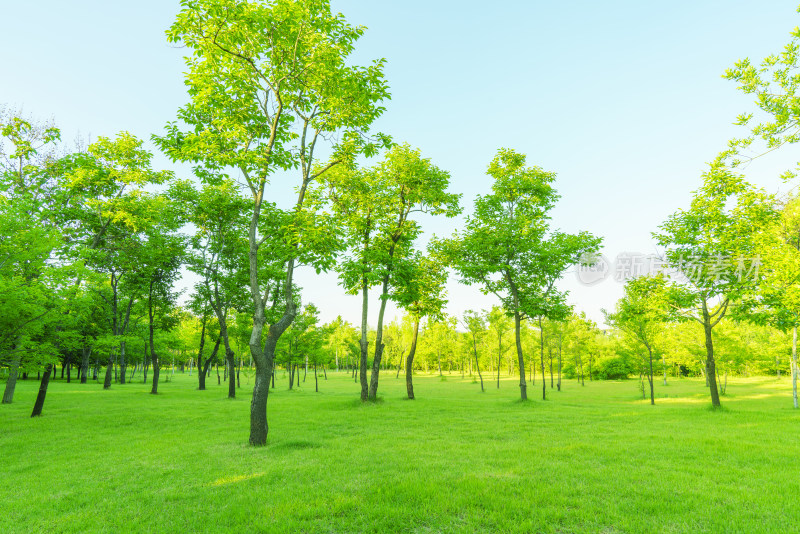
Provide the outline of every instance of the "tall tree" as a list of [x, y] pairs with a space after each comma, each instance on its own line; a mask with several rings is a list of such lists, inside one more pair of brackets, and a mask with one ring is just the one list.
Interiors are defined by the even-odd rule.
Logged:
[[721, 406], [715, 377], [716, 371], [712, 331], [727, 314], [730, 304], [757, 290], [759, 279], [759, 236], [774, 224], [778, 216], [773, 198], [745, 181], [742, 176], [731, 171], [717, 159], [703, 175], [703, 184], [693, 195], [689, 209], [676, 212], [667, 219], [653, 236], [664, 249], [667, 265], [675, 270], [682, 283], [671, 287], [671, 300], [675, 309], [702, 326], [706, 347], [705, 370], [709, 382], [712, 406]]
[[[251, 198], [248, 235], [250, 292], [253, 303], [253, 327], [249, 348], [257, 369], [250, 411], [250, 445], [265, 445], [268, 431], [266, 409], [276, 344], [297, 313], [293, 279], [297, 262], [321, 269], [329, 267], [332, 260], [331, 242], [324, 237], [329, 227], [309, 190], [313, 182], [333, 166], [352, 159], [354, 153], [375, 151], [365, 132], [383, 110], [379, 102], [389, 97], [380, 60], [367, 67], [352, 66], [348, 59], [365, 28], [350, 26], [341, 15], [332, 15], [328, 0], [278, 0], [268, 3], [239, 0], [185, 0], [174, 24], [167, 32], [169, 40], [186, 46], [192, 53], [186, 57], [189, 102], [177, 112], [181, 125], [172, 122], [157, 143], [174, 159], [194, 162], [211, 171], [239, 171]], [[265, 228], [268, 183], [275, 171], [295, 168], [300, 170], [297, 199], [279, 233]], [[260, 275], [263, 261], [281, 265], [284, 275], [282, 284], [271, 286]], [[283, 293], [283, 314], [268, 324], [266, 309], [276, 293]], [[318, 142], [336, 138], [330, 161], [317, 166], [317, 153], [324, 152]]]
[[413, 376], [414, 360], [416, 354], [420, 322], [424, 317], [441, 318], [443, 309], [447, 302], [445, 286], [447, 279], [447, 272], [440, 260], [434, 255], [423, 256], [418, 253], [408, 260], [402, 263], [395, 273], [395, 279], [396, 291], [394, 297], [397, 303], [406, 309], [413, 321], [413, 326], [411, 343], [405, 364], [406, 368], [406, 382], [408, 398], [414, 400]]
[[536, 167], [526, 167], [526, 156], [503, 147], [490, 163], [487, 172], [493, 180], [491, 193], [476, 198], [473, 214], [467, 217], [465, 229], [440, 245], [465, 284], [480, 284], [482, 292], [496, 295], [504, 307], [514, 318], [516, 348], [520, 380], [519, 384], [521, 399], [527, 400], [525, 366], [521, 340], [521, 324], [526, 318], [548, 316], [564, 297], [553, 290], [555, 282], [569, 265], [577, 263], [581, 257], [597, 250], [600, 240], [585, 232], [575, 236], [555, 232], [549, 241], [549, 212], [559, 197], [552, 186], [555, 174]]

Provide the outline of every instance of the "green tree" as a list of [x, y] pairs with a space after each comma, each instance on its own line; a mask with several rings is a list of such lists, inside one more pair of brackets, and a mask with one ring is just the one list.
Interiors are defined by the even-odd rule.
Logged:
[[527, 400], [524, 359], [521, 341], [521, 326], [524, 319], [534, 317], [547, 317], [565, 314], [564, 295], [555, 289], [555, 282], [568, 266], [579, 262], [581, 257], [596, 251], [600, 240], [586, 233], [574, 236], [555, 232], [550, 235], [548, 213], [559, 197], [552, 186], [556, 175], [536, 167], [526, 167], [526, 156], [509, 149], [500, 149], [486, 171], [493, 178], [492, 193], [476, 198], [473, 214], [467, 218], [464, 230], [441, 244], [451, 263], [465, 284], [481, 284], [481, 292], [496, 294], [504, 307], [514, 318], [516, 347], [520, 380], [519, 386], [522, 400]]
[[626, 283], [623, 296], [617, 303], [616, 310], [612, 313], [605, 313], [606, 320], [632, 338], [646, 350], [648, 355], [648, 375], [651, 405], [655, 404], [654, 395], [653, 356], [656, 344], [663, 330], [663, 324], [669, 320], [670, 304], [668, 298], [667, 283], [662, 273], [654, 276], [643, 276], [630, 280]]
[[759, 276], [755, 269], [759, 262], [759, 236], [774, 224], [778, 213], [774, 207], [774, 198], [746, 182], [742, 176], [727, 169], [717, 160], [703, 176], [703, 184], [693, 195], [689, 209], [676, 212], [665, 221], [654, 235], [659, 245], [665, 248], [666, 263], [682, 277], [682, 284], [672, 286], [671, 295], [673, 307], [680, 310], [684, 317], [694, 320], [703, 327], [706, 350], [705, 371], [709, 381], [712, 406], [720, 407], [719, 394], [715, 378], [716, 374], [712, 331], [727, 313], [730, 304], [757, 290]]
[[[265, 445], [268, 431], [266, 409], [276, 344], [297, 313], [293, 276], [297, 262], [321, 269], [329, 267], [333, 257], [330, 240], [326, 238], [330, 227], [308, 187], [331, 167], [351, 159], [355, 153], [375, 151], [366, 131], [383, 110], [379, 103], [389, 97], [380, 60], [367, 67], [352, 66], [348, 59], [365, 28], [351, 26], [339, 15], [332, 15], [327, 0], [278, 0], [268, 3], [233, 0], [187, 0], [167, 34], [170, 42], [183, 44], [192, 52], [186, 56], [189, 102], [177, 112], [181, 125], [172, 122], [157, 143], [174, 159], [194, 162], [211, 171], [235, 170], [241, 174], [251, 198], [248, 234], [250, 291], [253, 302], [253, 328], [249, 345], [257, 369], [250, 415], [250, 445]], [[296, 202], [279, 232], [264, 231], [269, 180], [276, 171], [299, 168], [301, 176]], [[282, 284], [267, 287], [260, 274], [263, 261], [279, 265], [284, 274]], [[270, 321], [266, 309], [275, 292], [282, 292], [283, 314]], [[332, 148], [332, 158], [321, 166], [315, 161], [325, 139], [339, 139]]]

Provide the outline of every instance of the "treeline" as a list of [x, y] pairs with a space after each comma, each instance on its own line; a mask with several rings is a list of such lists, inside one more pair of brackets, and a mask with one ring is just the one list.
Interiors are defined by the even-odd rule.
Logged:
[[[263, 445], [267, 436], [266, 406], [276, 366], [284, 366], [293, 378], [299, 368], [351, 367], [363, 401], [378, 399], [380, 372], [405, 370], [408, 398], [414, 400], [413, 369], [447, 369], [476, 375], [482, 387], [504, 372], [517, 377], [522, 401], [535, 376], [542, 380], [556, 361], [557, 374], [587, 379], [635, 376], [649, 380], [651, 400], [656, 374], [705, 374], [713, 406], [719, 406], [726, 374], [785, 370], [786, 332], [795, 332], [800, 319], [797, 199], [776, 197], [751, 185], [737, 169], [761, 140], [768, 151], [795, 142], [799, 107], [794, 99], [797, 34], [784, 55], [767, 58], [759, 69], [744, 60], [728, 73], [774, 121], [755, 125], [711, 163], [688, 208], [676, 211], [653, 235], [664, 253], [659, 269], [627, 283], [625, 296], [607, 316], [615, 331], [604, 333], [574, 310], [557, 284], [568, 268], [595, 265], [602, 239], [587, 232], [567, 233], [551, 227], [550, 212], [559, 200], [554, 173], [528, 163], [525, 154], [503, 147], [487, 165], [487, 192], [477, 197], [458, 232], [420, 244], [424, 220], [461, 215], [462, 198], [450, 190], [450, 175], [415, 148], [373, 128], [390, 97], [382, 59], [354, 66], [351, 56], [364, 29], [331, 12], [327, 0], [277, 0], [268, 3], [237, 0], [198, 0], [184, 3], [166, 37], [185, 51], [187, 102], [152, 140], [166, 158], [192, 166], [193, 177], [154, 169], [143, 141], [125, 132], [72, 151], [65, 148], [56, 125], [29, 120], [6, 108], [0, 115], [0, 323], [0, 366], [8, 370], [3, 402], [11, 402], [19, 373], [41, 372], [41, 387], [32, 415], [40, 414], [56, 364], [85, 381], [97, 374], [105, 389], [140, 369], [156, 394], [163, 365], [198, 368], [200, 390], [211, 366], [221, 364], [233, 397], [240, 368], [252, 368], [254, 385], [250, 416], [250, 444]], [[353, 327], [342, 321], [320, 326], [314, 299], [296, 284], [295, 270], [336, 271], [344, 291], [362, 298], [360, 323]], [[499, 299], [499, 308], [452, 318], [445, 314], [447, 273]], [[198, 277], [185, 308], [179, 307], [176, 286], [184, 267]], [[401, 323], [385, 325], [385, 309], [390, 300], [407, 314]], [[295, 185], [293, 199], [278, 198], [270, 184], [277, 180]]]

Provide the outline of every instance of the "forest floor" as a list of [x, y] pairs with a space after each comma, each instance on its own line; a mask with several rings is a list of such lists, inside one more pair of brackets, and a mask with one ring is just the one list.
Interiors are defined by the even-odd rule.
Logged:
[[153, 396], [140, 380], [104, 391], [99, 383], [52, 382], [42, 418], [29, 418], [38, 385], [35, 380], [19, 381], [13, 405], [0, 405], [0, 532], [381, 532], [631, 532], [800, 532], [800, 410], [793, 410], [788, 378], [731, 379], [721, 410], [713, 411], [702, 380], [670, 378], [668, 386], [656, 385], [656, 406], [642, 400], [637, 381], [564, 383], [562, 392], [548, 389], [548, 401], [541, 401], [541, 381], [528, 388], [531, 401], [520, 403], [517, 378], [503, 377], [500, 389], [486, 376], [486, 393], [470, 379], [455, 375], [415, 377], [416, 401], [405, 400], [405, 378], [387, 370], [382, 375], [378, 403], [361, 404], [358, 387], [347, 373], [330, 372], [316, 394], [311, 374], [300, 388], [288, 391], [288, 380], [281, 371], [269, 401], [269, 437], [267, 447], [247, 447], [251, 380], [243, 372], [237, 400], [226, 400], [227, 387], [210, 376], [208, 390], [197, 391], [197, 376], [178, 373]]

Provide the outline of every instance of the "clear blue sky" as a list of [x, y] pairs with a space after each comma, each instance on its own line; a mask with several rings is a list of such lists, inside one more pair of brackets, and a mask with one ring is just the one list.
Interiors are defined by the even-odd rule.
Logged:
[[[656, 252], [650, 234], [670, 213], [686, 205], [704, 167], [737, 131], [731, 124], [736, 114], [753, 109], [750, 99], [720, 76], [738, 57], [759, 58], [780, 49], [799, 20], [796, 1], [710, 1], [649, 2], [635, 1], [497, 1], [416, 0], [394, 1], [333, 0], [333, 9], [342, 12], [351, 23], [369, 27], [355, 54], [361, 62], [384, 56], [393, 97], [377, 128], [413, 145], [452, 175], [453, 189], [462, 193], [468, 210], [474, 197], [490, 188], [484, 169], [498, 147], [510, 147], [528, 154], [528, 162], [558, 173], [557, 186], [563, 198], [554, 213], [553, 226], [570, 231], [587, 230], [604, 237], [604, 254], [611, 259], [622, 252]], [[184, 101], [182, 50], [167, 45], [164, 34], [178, 9], [178, 2], [145, 0], [135, 3], [78, 0], [74, 2], [0, 0], [3, 23], [0, 33], [0, 101], [40, 118], [53, 117], [69, 139], [78, 134], [90, 138], [126, 130], [144, 138], [160, 130]], [[318, 304], [326, 321], [339, 314], [357, 323], [359, 299], [344, 296], [333, 275], [319, 277], [300, 273], [305, 298]], [[562, 286], [571, 290], [571, 302], [600, 322], [600, 308], [612, 308], [622, 285], [610, 280], [586, 288], [568, 273]], [[494, 303], [473, 289], [450, 284], [451, 313]], [[751, 167], [751, 179], [773, 191], [782, 186], [776, 176], [784, 164], [771, 160]], [[428, 233], [449, 234], [458, 220], [429, 224]], [[162, 157], [158, 165], [171, 167]]]

